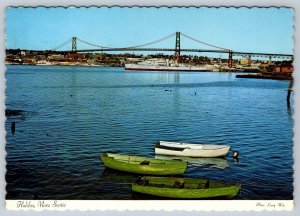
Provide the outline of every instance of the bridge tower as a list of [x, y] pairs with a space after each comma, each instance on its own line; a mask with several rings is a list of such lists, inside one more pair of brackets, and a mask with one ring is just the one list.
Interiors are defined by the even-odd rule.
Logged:
[[77, 51], [77, 37], [72, 37], [72, 51]]
[[180, 32], [176, 32], [176, 40], [175, 49], [174, 60], [178, 62], [176, 63], [180, 63], [180, 59], [181, 61], [180, 56]]
[[232, 68], [233, 64], [232, 66], [233, 61], [232, 56], [232, 50], [229, 50], [228, 64], [228, 67], [231, 68]]

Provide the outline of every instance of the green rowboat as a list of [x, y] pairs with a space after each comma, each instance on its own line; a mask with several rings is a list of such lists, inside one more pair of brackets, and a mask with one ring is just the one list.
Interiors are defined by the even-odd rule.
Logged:
[[116, 154], [108, 153], [103, 153], [100, 157], [105, 166], [109, 168], [121, 171], [134, 173], [146, 175], [181, 175], [186, 171], [188, 163], [181, 161], [172, 161], [156, 159], [148, 158], [144, 157], [134, 156]]
[[235, 184], [218, 181], [204, 179], [188, 178], [158, 177], [151, 177], [145, 176], [136, 180], [136, 182], [132, 184], [132, 191], [145, 194], [157, 196], [170, 198], [185, 199], [205, 199], [221, 197], [228, 198], [232, 198], [236, 196], [242, 184], [236, 183]]

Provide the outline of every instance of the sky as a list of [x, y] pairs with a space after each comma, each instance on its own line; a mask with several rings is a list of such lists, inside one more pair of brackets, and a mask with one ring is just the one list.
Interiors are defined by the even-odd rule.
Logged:
[[[110, 8], [104, 7], [77, 8], [73, 7], [69, 8], [13, 8], [6, 8], [6, 48], [13, 49], [49, 50], [63, 43], [72, 37], [76, 37], [94, 44], [111, 47], [125, 47], [138, 45], [153, 41], [176, 32], [181, 32], [198, 40], [234, 51], [293, 54], [293, 10], [289, 8], [237, 8], [157, 8], [126, 8], [114, 7]], [[209, 49], [210, 47], [192, 41], [181, 36], [181, 48], [190, 48]], [[158, 48], [175, 48], [175, 37], [147, 47]], [[95, 48], [78, 42], [77, 49]], [[71, 43], [70, 43], [60, 50], [71, 50]]]

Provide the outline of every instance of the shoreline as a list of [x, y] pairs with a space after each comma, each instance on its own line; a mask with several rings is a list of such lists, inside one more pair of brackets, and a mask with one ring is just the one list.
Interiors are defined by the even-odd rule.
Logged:
[[64, 64], [23, 64], [9, 63], [5, 63], [5, 65], [13, 65], [28, 66], [74, 66], [89, 67], [124, 67], [122, 66], [106, 65], [96, 65], [80, 64], [72, 64], [68, 65]]
[[229, 73], [259, 73], [259, 71], [251, 71], [247, 70], [243, 71], [232, 69], [234, 70], [225, 70], [213, 71], [209, 70], [205, 71], [189, 71], [191, 70], [186, 71], [182, 70], [183, 71], [175, 70], [150, 70], [144, 69], [146, 70], [141, 69], [135, 70], [126, 69], [125, 70], [125, 66], [106, 65], [96, 65], [78, 64], [72, 64], [68, 65], [62, 64], [19, 64], [9, 63], [5, 63], [5, 65], [9, 65], [28, 66], [52, 66], [77, 67], [109, 67], [124, 68], [124, 70], [128, 71], [129, 72], [152, 72], [193, 72], [210, 73], [208, 72]]
[[[156, 72], [163, 73], [173, 72], [174, 73], [178, 72], [183, 73], [237, 73], [236, 78], [260, 79], [281, 80], [293, 80], [292, 73], [288, 73], [278, 72], [278, 74], [269, 72], [257, 71], [238, 71], [234, 70], [230, 71], [230, 70], [208, 71], [193, 71], [165, 70], [145, 70], [141, 69], [135, 70], [126, 69], [124, 66], [102, 65], [97, 65], [75, 64], [68, 65], [60, 64], [17, 64], [5, 63], [5, 65], [10, 65], [31, 66], [48, 66], [79, 67], [107, 67], [124, 68], [125, 71], [130, 72], [137, 73], [141, 72], [154, 73]], [[245, 73], [243, 74], [237, 74], [239, 73]]]

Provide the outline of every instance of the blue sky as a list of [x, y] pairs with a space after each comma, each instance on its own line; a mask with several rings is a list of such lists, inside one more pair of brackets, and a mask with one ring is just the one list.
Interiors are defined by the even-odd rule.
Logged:
[[[251, 9], [245, 8], [176, 8], [121, 8], [117, 7], [109, 8], [66, 8], [7, 8], [6, 13], [6, 48], [13, 48], [41, 50], [54, 48], [74, 36], [95, 44], [113, 47], [124, 47], [147, 43], [178, 31], [202, 41], [236, 51], [292, 54], [293, 42], [293, 10], [286, 8], [255, 8]], [[187, 39], [181, 38], [181, 48], [201, 48], [205, 49], [209, 47], [194, 42]], [[173, 48], [175, 44], [175, 37], [150, 47]], [[78, 49], [93, 48], [78, 42]], [[63, 49], [71, 50], [71, 43]]]

